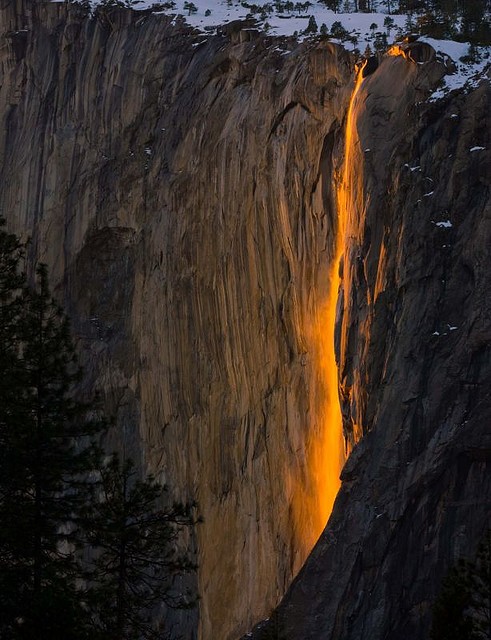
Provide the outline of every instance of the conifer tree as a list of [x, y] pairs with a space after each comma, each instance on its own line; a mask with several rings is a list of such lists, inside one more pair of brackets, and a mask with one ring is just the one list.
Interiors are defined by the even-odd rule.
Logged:
[[99, 452], [92, 439], [102, 429], [102, 422], [88, 418], [90, 407], [73, 399], [72, 392], [81, 375], [70, 336], [68, 320], [50, 295], [45, 265], [38, 266], [34, 288], [28, 287], [18, 269], [20, 247], [13, 239], [2, 235], [6, 253], [3, 257], [3, 265], [11, 270], [16, 287], [9, 292], [6, 279], [0, 280], [2, 307], [0, 332], [8, 337], [0, 346], [0, 360], [7, 366], [2, 371], [0, 390], [0, 426], [2, 450], [2, 470], [0, 476], [0, 586], [2, 593], [0, 608], [0, 637], [5, 638], [77, 640], [84, 637], [84, 612], [82, 594], [76, 589], [81, 570], [75, 551], [80, 542], [79, 521], [82, 506], [88, 502], [91, 485], [87, 480], [89, 472], [97, 466]]
[[309, 19], [308, 25], [304, 31], [305, 34], [313, 34], [317, 33], [318, 29], [318, 26], [314, 16], [312, 14]]
[[94, 625], [100, 637], [106, 640], [122, 640], [163, 639], [162, 630], [155, 627], [152, 622], [156, 608], [163, 603], [171, 608], [187, 608], [195, 606], [196, 598], [189, 592], [181, 593], [173, 586], [174, 578], [196, 568], [187, 557], [178, 553], [176, 544], [181, 528], [192, 526], [195, 522], [193, 517], [194, 505], [175, 504], [168, 508], [159, 508], [158, 504], [165, 490], [150, 476], [144, 481], [138, 480], [138, 474], [131, 459], [121, 462], [115, 454], [101, 472], [101, 497], [89, 514], [89, 541], [95, 549], [95, 557], [90, 575], [92, 585], [90, 604], [93, 614]]
[[458, 567], [452, 569], [444, 580], [441, 593], [433, 608], [433, 620], [431, 634], [431, 640], [473, 640], [473, 624], [471, 619], [467, 614], [470, 598], [469, 586], [464, 565], [460, 563]]
[[16, 398], [16, 379], [18, 371], [18, 343], [19, 321], [21, 310], [21, 294], [25, 285], [25, 276], [21, 269], [23, 256], [21, 244], [15, 235], [7, 233], [3, 228], [4, 220], [0, 218], [0, 397], [2, 401], [0, 405], [0, 501], [2, 497], [2, 490], [6, 479], [5, 472], [5, 457], [8, 445], [8, 435], [7, 426]]
[[11, 482], [8, 465], [13, 424], [18, 420], [15, 409], [16, 405], [18, 366], [18, 330], [21, 306], [21, 293], [26, 281], [21, 269], [23, 258], [21, 245], [16, 236], [8, 233], [3, 228], [4, 220], [0, 219], [0, 226], [0, 637], [7, 636], [6, 620], [14, 620], [17, 610], [18, 574], [15, 570], [15, 563], [9, 538], [14, 534], [11, 520], [5, 508], [6, 500]]
[[443, 582], [442, 590], [433, 607], [433, 618], [431, 632], [431, 640], [489, 640], [491, 636], [491, 531], [487, 531], [479, 547], [475, 560], [469, 560], [461, 559], [456, 567], [452, 568]]
[[131, 460], [121, 465], [115, 455], [101, 471], [101, 452], [95, 443], [105, 425], [93, 404], [81, 403], [73, 395], [81, 376], [69, 330], [68, 319], [50, 294], [46, 265], [38, 266], [35, 284], [30, 288], [22, 271], [23, 251], [17, 237], [4, 231], [0, 224], [0, 640], [137, 640], [165, 637], [152, 621], [155, 611], [163, 603], [174, 608], [194, 607], [196, 598], [181, 588], [177, 591], [175, 579], [195, 567], [188, 559], [177, 552], [179, 531], [194, 524], [194, 504], [162, 507], [163, 488], [150, 477], [140, 482]]

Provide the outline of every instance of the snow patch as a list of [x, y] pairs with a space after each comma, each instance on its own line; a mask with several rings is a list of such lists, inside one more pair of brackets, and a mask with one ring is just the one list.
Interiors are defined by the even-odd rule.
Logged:
[[[275, 2], [271, 0], [197, 0], [175, 0], [175, 7], [159, 11], [157, 0], [136, 0], [133, 9], [150, 9], [155, 4], [155, 11], [172, 15], [174, 25], [178, 16], [205, 35], [215, 34], [220, 25], [252, 17], [257, 21], [257, 28], [276, 36], [295, 36], [301, 41], [311, 36], [306, 31], [310, 20], [314, 20], [317, 30], [314, 36], [321, 32], [329, 35], [330, 41], [339, 43], [348, 49], [356, 50], [358, 56], [368, 50], [373, 52], [377, 46], [383, 48], [385, 42], [389, 45], [397, 38], [407, 33], [410, 18], [405, 14], [388, 14], [388, 0], [372, 0], [373, 13], [354, 12], [355, 3], [351, 0], [344, 0], [342, 13], [335, 13], [319, 0], [309, 0], [305, 2]], [[491, 68], [491, 47], [473, 47], [471, 52], [468, 43], [420, 36], [419, 41], [431, 45], [437, 52], [438, 58], [443, 62], [453, 61], [455, 71], [445, 76], [441, 84], [428, 98], [428, 102], [434, 102], [444, 97], [452, 91], [463, 87], [469, 90], [484, 81], [490, 82], [485, 73]], [[101, 0], [90, 0], [91, 8], [101, 4]], [[198, 47], [200, 42], [192, 42], [189, 47]], [[66, 0], [50, 0], [56, 2], [61, 2]], [[458, 114], [452, 114], [452, 119]]]
[[449, 219], [445, 221], [435, 222], [434, 223], [437, 227], [444, 228], [450, 228], [453, 226]]

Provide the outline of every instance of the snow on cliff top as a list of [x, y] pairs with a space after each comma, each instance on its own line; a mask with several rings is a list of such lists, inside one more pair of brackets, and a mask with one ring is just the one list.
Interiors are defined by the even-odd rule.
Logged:
[[[318, 29], [328, 33], [331, 40], [343, 44], [348, 50], [357, 51], [361, 54], [377, 49], [382, 50], [392, 43], [394, 39], [407, 33], [411, 25], [410, 18], [404, 14], [387, 15], [386, 0], [373, 0], [374, 13], [350, 12], [336, 13], [317, 0], [298, 1], [276, 0], [174, 0], [175, 6], [165, 10], [166, 13], [183, 16], [188, 24], [207, 34], [213, 33], [219, 25], [252, 16], [258, 21], [258, 28], [264, 28], [270, 35], [287, 36], [295, 35], [300, 41], [316, 33], [305, 33], [312, 15]], [[436, 51], [450, 56], [456, 66], [456, 73], [446, 76], [443, 85], [431, 96], [430, 100], [437, 100], [450, 91], [465, 86], [475, 86], [485, 77], [491, 62], [491, 47], [473, 47], [473, 60], [469, 58], [469, 43], [420, 37], [421, 41], [428, 42]], [[159, 0], [129, 0], [134, 9], [148, 9], [155, 5]], [[92, 7], [102, 4], [101, 0], [91, 0]], [[343, 4], [345, 9], [353, 9], [349, 0]], [[266, 6], [268, 10], [261, 14], [256, 8]]]

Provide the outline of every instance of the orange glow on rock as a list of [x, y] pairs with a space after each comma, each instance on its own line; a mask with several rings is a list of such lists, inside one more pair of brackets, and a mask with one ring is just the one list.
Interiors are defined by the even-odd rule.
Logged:
[[401, 47], [400, 45], [396, 44], [392, 46], [387, 50], [386, 54], [390, 56], [401, 56], [406, 57], [406, 53], [405, 52]]
[[[311, 436], [307, 446], [307, 470], [310, 477], [299, 480], [287, 474], [292, 500], [292, 512], [295, 538], [297, 542], [298, 556], [296, 564], [298, 568], [324, 529], [331, 513], [340, 485], [340, 473], [345, 460], [345, 452], [339, 394], [338, 366], [334, 348], [334, 338], [340, 281], [339, 266], [346, 242], [345, 237], [353, 209], [358, 206], [358, 198], [363, 196], [359, 167], [354, 167], [353, 149], [358, 140], [355, 124], [355, 101], [363, 79], [362, 73], [365, 62], [357, 71], [356, 83], [350, 100], [346, 122], [344, 161], [339, 179], [336, 199], [338, 219], [334, 257], [330, 274], [328, 299], [311, 320], [309, 340], [313, 362], [317, 375], [315, 379], [315, 414], [320, 422], [309, 426]], [[359, 191], [354, 194], [353, 189]]]
[[338, 271], [338, 260], [336, 260], [336, 267], [332, 270], [331, 287], [328, 303], [320, 314], [321, 322], [319, 336], [321, 359], [319, 363], [320, 371], [327, 388], [323, 413], [324, 433], [323, 441], [316, 451], [314, 462], [314, 468], [318, 478], [320, 501], [319, 507], [320, 523], [319, 536], [325, 526], [331, 513], [334, 502], [340, 486], [340, 473], [345, 460], [341, 410], [339, 401], [338, 384], [338, 371], [334, 349], [334, 330], [335, 326], [339, 276]]
[[[345, 293], [352, 290], [351, 282], [352, 274], [349, 255], [347, 255], [350, 235], [356, 234], [359, 227], [359, 220], [363, 217], [366, 204], [363, 181], [363, 158], [359, 148], [360, 143], [356, 126], [358, 103], [357, 99], [363, 80], [363, 70], [367, 63], [366, 59], [357, 69], [356, 81], [351, 97], [347, 114], [345, 136], [345, 150], [343, 163], [337, 191], [338, 229], [336, 258], [334, 264], [336, 269], [343, 258], [342, 276], [338, 277], [333, 271], [333, 281], [337, 281]], [[340, 331], [340, 359], [339, 368], [342, 377], [344, 366], [344, 359], [347, 354], [347, 340], [349, 317], [349, 301], [346, 294], [343, 298], [344, 309], [343, 314], [343, 321]], [[361, 427], [354, 422], [353, 415], [351, 427], [355, 442], [361, 438]], [[346, 392], [341, 382], [342, 391]]]

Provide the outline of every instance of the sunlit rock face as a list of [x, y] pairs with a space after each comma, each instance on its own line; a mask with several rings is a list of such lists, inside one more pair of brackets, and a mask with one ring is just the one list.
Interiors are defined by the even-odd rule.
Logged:
[[[172, 487], [177, 499], [197, 499], [204, 522], [197, 529], [200, 607], [176, 619], [175, 637], [221, 640], [237, 637], [275, 606], [325, 525], [338, 484], [341, 440], [339, 418], [328, 417], [337, 397], [332, 335], [326, 330], [336, 223], [332, 175], [333, 151], [338, 144], [352, 80], [349, 56], [334, 45], [289, 46], [236, 29], [206, 40], [167, 18], [128, 11], [107, 11], [90, 18], [79, 6], [20, 2], [1, 2], [0, 207], [11, 229], [30, 237], [29, 257], [47, 262], [56, 294], [70, 314], [86, 372], [84, 391], [98, 389], [115, 424], [107, 446], [118, 446]], [[335, 387], [329, 393], [326, 369]]]
[[342, 487], [326, 530], [270, 623], [254, 634], [255, 638], [275, 637], [311, 640], [426, 640], [429, 636], [431, 608], [444, 575], [460, 556], [473, 556], [480, 538], [489, 526], [490, 465], [491, 293], [489, 250], [491, 235], [491, 149], [489, 135], [491, 96], [489, 81], [466, 93], [460, 92], [434, 104], [425, 101], [443, 71], [437, 62], [418, 64], [404, 56], [389, 56], [363, 81], [353, 105], [354, 116], [351, 134], [352, 189], [342, 263], [342, 286], [338, 305], [337, 344], [343, 415], [352, 452], [342, 473]]

